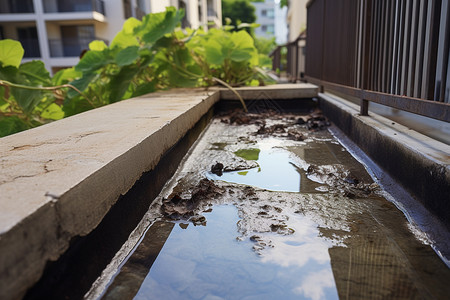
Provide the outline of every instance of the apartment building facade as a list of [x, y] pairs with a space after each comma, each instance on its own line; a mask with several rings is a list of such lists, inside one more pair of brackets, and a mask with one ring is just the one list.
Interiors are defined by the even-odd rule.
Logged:
[[261, 25], [257, 28], [255, 28], [255, 34], [262, 37], [269, 38], [275, 37], [277, 44], [282, 44], [286, 43], [287, 39], [286, 8], [280, 8], [279, 4], [279, 0], [266, 0], [263, 2], [252, 2], [252, 4], [255, 8], [256, 22]]
[[146, 13], [164, 11], [166, 6], [172, 6], [185, 9], [186, 15], [182, 25], [196, 28], [200, 26], [207, 26], [208, 22], [217, 26], [222, 25], [221, 14], [221, 0], [216, 0], [0, 0], [0, 39], [13, 39], [21, 42], [25, 50], [24, 61], [36, 59], [41, 59], [52, 73], [60, 69], [72, 66], [78, 63], [80, 54], [83, 50], [88, 48], [89, 43], [94, 40], [103, 40], [108, 44], [121, 29], [123, 24], [127, 18], [134, 17], [141, 19]]

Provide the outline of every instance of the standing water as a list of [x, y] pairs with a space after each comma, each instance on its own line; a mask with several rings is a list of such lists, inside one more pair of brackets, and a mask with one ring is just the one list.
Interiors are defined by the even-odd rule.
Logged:
[[141, 223], [87, 295], [88, 298], [118, 299], [333, 299], [344, 298], [367, 299], [446, 299], [450, 293], [450, 270], [423, 238], [419, 239], [402, 213], [385, 197], [386, 193], [376, 184], [363, 166], [324, 128], [326, 124], [321, 117], [283, 115], [231, 116], [214, 119], [185, 159], [175, 175], [152, 205]]

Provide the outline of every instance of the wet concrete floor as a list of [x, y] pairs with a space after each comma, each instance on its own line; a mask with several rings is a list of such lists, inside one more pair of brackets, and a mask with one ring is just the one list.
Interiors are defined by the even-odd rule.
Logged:
[[385, 199], [386, 194], [370, 176], [363, 165], [350, 155], [328, 130], [304, 124], [308, 117], [287, 115], [258, 117], [238, 126], [225, 117], [215, 119], [194, 146], [177, 172], [151, 207], [128, 241], [93, 286], [87, 297], [109, 299], [361, 299], [447, 299], [450, 294], [450, 270], [425, 240], [421, 239], [395, 205]]

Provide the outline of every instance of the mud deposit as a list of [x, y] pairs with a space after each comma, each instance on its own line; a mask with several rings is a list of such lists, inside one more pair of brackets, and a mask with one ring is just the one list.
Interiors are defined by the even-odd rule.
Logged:
[[384, 197], [385, 193], [371, 178], [364, 167], [350, 155], [327, 130], [329, 123], [319, 112], [304, 116], [267, 114], [263, 115], [248, 115], [235, 112], [228, 115], [218, 116], [206, 130], [138, 227], [88, 294], [88, 298], [119, 299], [362, 299], [448, 299], [450, 271], [430, 247], [413, 234], [404, 215]]

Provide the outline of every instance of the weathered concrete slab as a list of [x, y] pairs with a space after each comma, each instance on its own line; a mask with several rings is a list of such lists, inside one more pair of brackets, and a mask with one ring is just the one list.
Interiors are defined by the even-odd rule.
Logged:
[[357, 105], [327, 94], [319, 94], [321, 108], [326, 115], [369, 156], [382, 168], [396, 180], [450, 229], [450, 146], [430, 138], [402, 125], [372, 113], [368, 116], [361, 116]]
[[48, 260], [56, 260], [67, 247], [72, 237], [85, 235], [95, 228], [121, 194], [125, 193], [144, 172], [153, 168], [163, 154], [181, 138], [219, 99], [219, 93], [206, 92], [202, 90], [176, 90], [125, 101], [87, 112], [40, 127], [0, 139], [0, 280], [0, 299], [19, 299], [31, 285], [38, 280]]
[[[312, 98], [317, 97], [318, 93], [318, 87], [314, 85], [306, 83], [299, 83], [295, 84], [288, 84], [272, 85], [260, 87], [241, 87], [236, 89], [242, 97], [246, 100], [255, 100], [262, 99], [260, 100], [273, 99], [282, 100], [289, 99]], [[239, 100], [237, 96], [230, 90], [226, 89], [221, 89], [221, 100]]]

